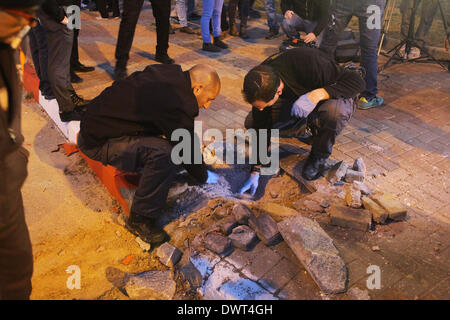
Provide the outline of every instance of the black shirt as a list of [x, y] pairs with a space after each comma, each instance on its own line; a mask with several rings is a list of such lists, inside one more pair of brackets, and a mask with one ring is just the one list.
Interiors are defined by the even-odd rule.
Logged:
[[[150, 65], [143, 70], [132, 74], [127, 79], [114, 82], [112, 86], [107, 88], [88, 105], [80, 125], [80, 131], [85, 148], [89, 149], [102, 146], [108, 139], [126, 136], [155, 136], [164, 135], [169, 141], [173, 131], [179, 128], [187, 129], [191, 133], [191, 137], [195, 137], [194, 132], [194, 120], [199, 112], [198, 104], [195, 96], [192, 91], [190, 77], [188, 72], [183, 72], [179, 65]], [[205, 164], [198, 165], [185, 165], [187, 170], [200, 181], [205, 181], [207, 176]], [[193, 140], [190, 145], [194, 145]]]

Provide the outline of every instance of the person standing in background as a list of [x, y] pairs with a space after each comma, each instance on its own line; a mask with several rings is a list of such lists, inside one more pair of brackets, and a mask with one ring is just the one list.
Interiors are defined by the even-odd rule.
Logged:
[[[201, 29], [203, 44], [202, 50], [206, 51], [215, 52], [219, 52], [223, 49], [229, 48], [227, 44], [220, 40], [221, 30], [221, 16], [223, 4], [223, 0], [203, 0], [203, 12], [200, 24], [201, 24]], [[213, 35], [213, 42], [211, 41], [210, 24], [211, 19], [212, 21]]]
[[[250, 6], [249, 0], [229, 0], [228, 6], [229, 26], [229, 34], [233, 36], [239, 35], [241, 38], [245, 39], [249, 38], [247, 31], [247, 24], [249, 13], [249, 4]], [[236, 12], [239, 6], [240, 29], [238, 34], [235, 20]]]
[[21, 105], [22, 91], [17, 68], [19, 64], [19, 53], [17, 49], [22, 39], [30, 28], [36, 23], [34, 16], [40, 2], [36, 0], [1, 0], [0, 5], [0, 140], [0, 300], [28, 300], [32, 290], [31, 278], [33, 271], [33, 261], [32, 248], [28, 230], [26, 223], [21, 191], [22, 186], [27, 176], [28, 151], [22, 147], [24, 138], [21, 132]]

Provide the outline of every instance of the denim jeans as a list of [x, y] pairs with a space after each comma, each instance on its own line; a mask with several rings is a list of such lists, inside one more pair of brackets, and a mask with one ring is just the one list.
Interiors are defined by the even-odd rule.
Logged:
[[187, 4], [188, 0], [176, 0], [176, 4], [175, 7], [178, 19], [181, 27], [186, 27], [188, 26], [187, 17]]
[[279, 29], [279, 25], [277, 19], [277, 15], [275, 5], [275, 0], [264, 0], [265, 7], [267, 18], [268, 25], [271, 31], [272, 30], [277, 30]]
[[210, 21], [212, 18], [213, 37], [218, 37], [221, 33], [221, 17], [223, 2], [223, 0], [203, 0], [203, 11], [200, 23], [201, 25], [201, 30], [202, 38], [204, 43], [211, 43], [211, 38], [209, 26], [210, 25]]
[[[307, 33], [307, 34], [312, 33], [318, 22], [301, 18], [301, 17], [294, 13], [291, 19], [287, 19], [285, 18], [282, 22], [282, 28], [289, 39], [299, 38], [298, 31], [303, 31]], [[316, 35], [317, 39], [315, 41], [317, 46], [319, 46], [324, 32], [323, 31], [318, 35]]]
[[377, 60], [378, 60], [377, 49], [381, 34], [381, 29], [369, 29], [367, 22], [373, 13], [367, 10], [368, 6], [373, 5], [377, 5], [381, 11], [380, 21], [382, 21], [386, 2], [385, 0], [336, 0], [332, 6], [330, 11], [332, 15], [332, 19], [325, 32], [321, 47], [326, 51], [333, 55], [337, 46], [338, 36], [348, 24], [353, 15], [358, 17], [360, 34], [361, 58], [361, 66], [365, 68], [366, 72], [365, 83], [366, 81], [366, 89], [361, 95], [369, 100], [376, 96], [378, 92], [377, 83], [377, 71], [378, 67]]

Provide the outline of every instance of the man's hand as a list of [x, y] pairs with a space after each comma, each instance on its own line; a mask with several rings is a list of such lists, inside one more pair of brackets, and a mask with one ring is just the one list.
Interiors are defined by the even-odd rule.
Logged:
[[67, 25], [68, 23], [68, 19], [66, 15], [63, 20], [60, 21], [61, 24]]
[[239, 190], [239, 194], [243, 194], [245, 192], [250, 189], [250, 192], [253, 197], [255, 194], [259, 184], [259, 180], [260, 174], [258, 173], [252, 173], [249, 178]]
[[284, 15], [285, 18], [287, 19], [291, 19], [293, 17], [294, 13], [292, 10], [287, 10]]
[[207, 175], [208, 175], [206, 183], [209, 184], [213, 184], [218, 182], [220, 177], [215, 173], [209, 170], [207, 170]]
[[316, 35], [312, 32], [308, 34], [307, 34], [304, 39], [305, 44], [306, 43], [309, 43], [315, 41], [317, 39]]

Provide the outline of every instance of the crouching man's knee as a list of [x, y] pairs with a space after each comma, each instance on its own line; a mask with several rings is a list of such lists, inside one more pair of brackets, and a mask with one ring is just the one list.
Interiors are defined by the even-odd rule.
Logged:
[[319, 108], [319, 116], [322, 127], [333, 130], [336, 130], [338, 135], [342, 130], [348, 123], [354, 111], [353, 103], [353, 99], [330, 99], [323, 103]]

